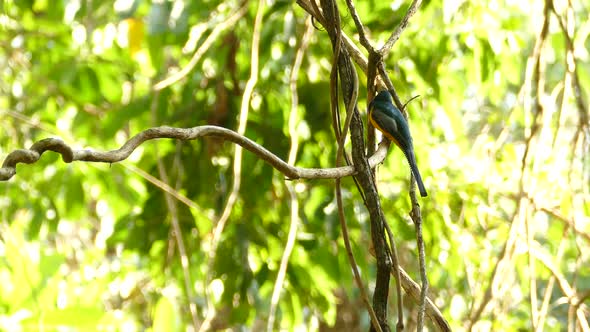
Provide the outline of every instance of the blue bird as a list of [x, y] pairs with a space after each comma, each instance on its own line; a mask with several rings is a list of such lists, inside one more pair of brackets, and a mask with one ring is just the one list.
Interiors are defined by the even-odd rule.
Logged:
[[387, 90], [379, 92], [369, 105], [369, 117], [371, 124], [385, 135], [389, 140], [393, 142], [401, 149], [405, 156], [414, 175], [421, 196], [426, 198], [427, 192], [425, 188], [419, 171], [417, 165], [413, 147], [413, 143], [408, 124], [399, 109], [393, 104], [391, 95]]

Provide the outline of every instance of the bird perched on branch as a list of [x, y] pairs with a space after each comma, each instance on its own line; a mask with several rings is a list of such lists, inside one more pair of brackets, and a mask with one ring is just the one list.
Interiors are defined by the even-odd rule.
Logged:
[[371, 124], [386, 136], [390, 140], [396, 144], [401, 149], [405, 156], [413, 173], [421, 196], [426, 198], [427, 192], [425, 188], [419, 171], [417, 165], [413, 147], [413, 143], [408, 124], [399, 109], [393, 104], [391, 94], [387, 91], [380, 91], [377, 95], [369, 104], [369, 117]]

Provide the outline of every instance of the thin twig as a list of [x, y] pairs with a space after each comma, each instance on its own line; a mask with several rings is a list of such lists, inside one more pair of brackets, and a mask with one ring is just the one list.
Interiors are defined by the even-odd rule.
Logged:
[[524, 100], [525, 109], [531, 111], [524, 114], [533, 113], [532, 125], [525, 131], [525, 148], [521, 163], [521, 176], [519, 186], [521, 192], [527, 189], [524, 187], [525, 171], [528, 157], [532, 144], [532, 140], [535, 136], [540, 126], [538, 119], [543, 110], [540, 97], [544, 94], [545, 84], [545, 61], [542, 60], [541, 54], [549, 32], [550, 24], [550, 10], [552, 6], [551, 0], [545, 0], [545, 4], [543, 12], [544, 19], [541, 29], [537, 38], [532, 52], [527, 61], [527, 67], [525, 71], [525, 79], [523, 85], [523, 90], [525, 95]]
[[[33, 118], [21, 113], [15, 111], [5, 110], [0, 110], [0, 114], [5, 114], [13, 118], [23, 122], [34, 128], [38, 128], [44, 132], [54, 135], [58, 135], [59, 131], [53, 126], [48, 125], [47, 123], [39, 120], [39, 118]], [[21, 126], [19, 130], [23, 130]]]
[[[193, 285], [189, 264], [188, 256], [181, 229], [179, 223], [177, 202], [171, 194], [164, 192], [164, 195], [167, 207], [170, 213], [170, 220], [173, 230], [173, 236], [177, 246], [183, 274], [183, 280], [189, 308], [193, 325], [195, 330], [199, 327], [198, 320], [196, 303], [194, 302]], [[157, 158], [157, 166], [162, 182], [169, 183], [169, 179], [165, 168], [161, 158]]]
[[186, 66], [185, 66], [179, 71], [173, 74], [167, 78], [155, 84], [152, 88], [156, 91], [161, 90], [179, 81], [190, 73], [198, 63], [201, 58], [216, 40], [221, 33], [234, 25], [238, 20], [244, 16], [248, 8], [248, 1], [244, 1], [240, 8], [224, 21], [216, 25], [214, 29], [200, 47], [195, 52]]
[[[342, 38], [342, 42], [345, 48], [348, 52], [351, 57], [354, 61], [362, 70], [366, 75], [368, 68], [368, 61], [359, 48], [355, 44], [351, 38], [343, 31], [341, 32]], [[297, 0], [297, 3], [316, 20], [325, 26], [325, 20], [323, 16], [318, 16], [312, 4], [315, 4], [315, 2], [308, 0]], [[382, 88], [386, 87], [380, 77], [376, 78], [378, 86]]]
[[386, 58], [395, 43], [400, 37], [402, 32], [405, 30], [409, 23], [410, 18], [416, 13], [421, 3], [421, 0], [413, 0], [404, 17], [400, 23], [384, 45], [379, 51], [383, 58]]
[[424, 316], [426, 308], [426, 301], [429, 284], [426, 272], [425, 253], [423, 236], [422, 235], [422, 218], [419, 205], [418, 205], [415, 192], [415, 186], [413, 185], [410, 191], [410, 195], [412, 199], [413, 207], [411, 214], [412, 220], [414, 221], [417, 244], [419, 256], [419, 268], [421, 280], [421, 289], [420, 298], [417, 321], [417, 331], [420, 332], [423, 330], [424, 320]]
[[377, 74], [377, 66], [382, 60], [381, 56], [376, 52], [370, 52], [366, 74], [367, 74], [367, 100], [366, 111], [367, 135], [367, 155], [370, 155], [374, 152], [376, 144], [376, 131], [369, 118], [369, 112], [370, 114], [369, 106], [371, 99], [372, 101], [376, 94], [375, 84], [376, 80], [381, 78]]
[[342, 130], [336, 157], [337, 159], [336, 166], [339, 166], [340, 158], [342, 158], [344, 153], [344, 148], [348, 134], [348, 132], [354, 109], [357, 104], [359, 84], [358, 83], [358, 76], [353, 66], [353, 72], [354, 72], [352, 76], [353, 80], [352, 94], [351, 94], [349, 103], [346, 106], [346, 116], [344, 126]]
[[[535, 263], [533, 258], [529, 252], [528, 257], [529, 287], [530, 306], [531, 316], [531, 325], [533, 330], [536, 330], [536, 326], [538, 319], [539, 312], [538, 311], [538, 304], [537, 287]], [[525, 200], [524, 216], [522, 216], [524, 220], [524, 228], [527, 248], [531, 246], [533, 241], [534, 231], [531, 226], [530, 217], [530, 204]]]
[[[172, 226], [173, 234], [172, 234], [178, 249], [179, 257], [183, 274], [183, 282], [191, 317], [191, 321], [195, 330], [199, 328], [196, 303], [192, 300], [195, 298], [192, 283], [192, 277], [190, 272], [189, 261], [186, 248], [183, 237], [181, 228], [179, 224], [177, 201], [173, 197], [172, 195], [164, 191], [164, 195], [167, 208], [170, 213], [170, 221]], [[163, 162], [159, 155], [158, 149], [156, 144], [155, 149], [155, 154], [157, 162], [157, 168], [163, 183], [170, 183], [169, 177]], [[156, 91], [153, 96], [150, 108], [152, 123], [157, 123], [157, 107], [160, 96], [159, 91]], [[178, 191], [178, 186], [175, 191]]]
[[182, 194], [177, 190], [166, 183], [162, 181], [143, 170], [135, 166], [128, 164], [123, 163], [122, 166], [126, 168], [132, 172], [136, 173], [147, 181], [151, 183], [158, 188], [167, 194], [171, 195], [173, 197], [177, 200], [185, 205], [189, 208], [204, 214], [205, 210], [196, 203], [187, 197]]
[[[258, 81], [260, 36], [263, 12], [265, 7], [265, 0], [259, 0], [253, 30], [251, 56], [250, 76], [246, 84], [242, 98], [239, 116], [237, 134], [244, 135], [247, 126], [250, 103], [253, 91]], [[234, 206], [237, 201], [241, 185], [242, 159], [243, 149], [239, 145], [235, 147], [233, 165], [233, 185], [225, 206], [221, 215], [218, 220], [214, 230], [209, 253], [208, 264], [208, 282], [211, 278], [212, 268], [215, 260], [217, 249], [223, 231], [232, 211]], [[214, 317], [213, 303], [210, 300], [208, 307], [207, 317], [205, 321], [201, 326], [200, 331], [205, 331], [209, 328], [209, 323]]]
[[[452, 330], [449, 324], [442, 315], [440, 311], [431, 299], [427, 297], [426, 300], [426, 313], [438, 330], [442, 332], [447, 332]], [[410, 278], [410, 277], [404, 269], [400, 267], [400, 274], [402, 287], [409, 296], [411, 298], [418, 304], [421, 299], [421, 289], [420, 285]]]
[[[549, 306], [552, 295], [555, 282], [555, 276], [552, 275], [548, 280], [543, 299], [541, 307], [539, 311], [538, 320], [536, 323], [536, 332], [542, 332], [544, 329], [544, 325], [548, 311]], [[565, 247], [566, 241], [564, 241], [566, 235], [569, 229], [567, 225], [563, 231], [562, 237], [558, 246], [556, 257], [556, 261], [561, 261], [563, 255], [565, 251]]]
[[534, 247], [528, 248], [533, 257], [540, 261], [552, 274], [556, 279], [559, 286], [571, 307], [575, 309], [575, 315], [579, 323], [582, 327], [582, 331], [590, 331], [588, 321], [584, 313], [585, 305], [580, 301], [580, 297], [572, 286], [568, 282], [550, 256], [544, 252], [540, 246], [537, 243]]
[[[260, 0], [258, 6], [257, 13], [255, 18], [252, 42], [251, 59], [251, 66], [250, 77], [247, 82], [242, 98], [238, 123], [237, 133], [241, 135], [245, 134], [248, 118], [250, 101], [254, 88], [258, 81], [259, 47], [260, 33], [262, 21], [262, 16], [265, 2]], [[235, 203], [236, 203], [241, 183], [242, 154], [243, 150], [241, 146], [236, 146], [234, 154], [233, 167], [233, 181], [232, 190], [227, 201], [222, 214], [218, 222], [214, 232], [212, 250], [216, 249], [216, 242], [219, 239]]]
[[364, 26], [361, 21], [357, 11], [352, 0], [345, 0], [350, 13], [353, 18], [356, 27], [359, 34], [359, 40], [362, 46], [370, 53], [375, 52], [375, 50], [366, 36], [364, 29]]
[[[330, 22], [327, 18], [325, 27], [330, 31], [334, 31], [330, 35], [330, 37], [336, 39], [332, 41], [333, 54], [332, 57], [332, 64], [330, 74], [330, 108], [332, 116], [332, 124], [335, 136], [337, 142], [340, 142], [342, 138], [339, 104], [338, 95], [338, 64], [341, 47], [342, 32], [340, 29], [340, 16], [336, 15]], [[330, 2], [330, 5], [336, 7], [335, 2]], [[337, 12], [337, 8], [332, 10]], [[326, 24], [332, 24], [329, 26]]]
[[508, 237], [504, 243], [501, 251], [498, 255], [498, 259], [489, 278], [488, 284], [481, 301], [477, 307], [474, 305], [467, 321], [466, 331], [472, 331], [474, 326], [477, 322], [490, 302], [496, 297], [498, 292], [495, 288], [500, 279], [502, 280], [506, 270], [513, 258], [517, 239], [517, 234], [519, 225], [518, 221], [518, 213], [515, 213], [511, 219], [510, 226], [508, 233]]
[[398, 322], [396, 325], [396, 329], [398, 332], [403, 331], [404, 327], [403, 314], [403, 294], [401, 290], [401, 277], [399, 260], [397, 252], [397, 247], [394, 240], [393, 233], [388, 223], [385, 223], [385, 228], [388, 236], [390, 248], [391, 248], [390, 252], [393, 268], [392, 272], [396, 280], [397, 301], [398, 311]]
[[[567, 26], [573, 26], [567, 24], [567, 19], [570, 18], [575, 21], [571, 2], [567, 3], [566, 12], [570, 12], [571, 16], [566, 15], [565, 20], [557, 11], [552, 0], [546, 0], [546, 6], [548, 6], [554, 14], [558, 22], [565, 40], [566, 47], [565, 66], [567, 69], [565, 82], [569, 81], [574, 97], [576, 107], [578, 111], [578, 126], [575, 134], [572, 140], [572, 162], [579, 136], [583, 134], [586, 135], [585, 140], [590, 136], [590, 125], [587, 105], [584, 99], [583, 90], [580, 83], [578, 74], [574, 38], [570, 33]], [[570, 173], [573, 168], [574, 167], [570, 167]], [[571, 33], [573, 36], [573, 30]]]
[[[305, 27], [305, 31], [302, 37], [300, 45], [296, 53], [295, 58], [290, 77], [291, 103], [291, 107], [288, 124], [289, 132], [291, 139], [291, 145], [287, 162], [291, 165], [295, 163], [299, 146], [299, 137], [297, 129], [298, 120], [300, 116], [298, 110], [298, 103], [297, 80], [304, 55], [314, 30], [310, 17], [306, 20]], [[274, 328], [275, 315], [287, 270], [288, 262], [296, 241], [297, 231], [299, 223], [299, 206], [294, 186], [290, 183], [286, 183], [290, 199], [291, 221], [286, 245], [281, 260], [271, 299], [271, 303], [267, 323], [267, 331], [272, 332]]]

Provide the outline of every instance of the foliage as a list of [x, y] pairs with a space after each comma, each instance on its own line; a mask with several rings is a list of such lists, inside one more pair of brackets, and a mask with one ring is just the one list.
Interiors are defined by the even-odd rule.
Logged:
[[[1, 184], [0, 281], [0, 330], [99, 329], [177, 331], [193, 324], [189, 303], [193, 303], [199, 325], [213, 312], [212, 328], [258, 329], [265, 324], [290, 224], [290, 189], [296, 194], [301, 223], [281, 294], [276, 324], [285, 330], [322, 328], [344, 322], [346, 306], [362, 317], [345, 328], [365, 330], [369, 322], [352, 279], [337, 220], [333, 180], [285, 181], [284, 176], [247, 151], [243, 157], [240, 193], [211, 262], [213, 234], [234, 184], [234, 145], [214, 139], [189, 142], [165, 140], [147, 142], [126, 161], [112, 165], [81, 163], [65, 164], [54, 154], [47, 154], [35, 165], [19, 165], [17, 176]], [[555, 13], [545, 11], [544, 2], [470, 1], [425, 1], [386, 60], [390, 75], [402, 100], [421, 95], [408, 106], [418, 163], [430, 196], [421, 200], [431, 297], [455, 329], [474, 327], [485, 330], [559, 330], [575, 321], [569, 311], [590, 289], [590, 235], [588, 101], [590, 73], [588, 8], [580, 2], [551, 2]], [[248, 1], [245, 15], [217, 37], [188, 75], [160, 91], [154, 85], [185, 67], [210, 34], [242, 4], [237, 2], [133, 1], [126, 1], [3, 1], [0, 22], [2, 77], [0, 84], [0, 157], [45, 137], [57, 136], [76, 147], [114, 150], [140, 130], [157, 125], [188, 127], [211, 124], [237, 129], [242, 98], [251, 71], [254, 25], [258, 2]], [[304, 34], [307, 14], [293, 2], [269, 1], [263, 11], [259, 51], [259, 77], [252, 96], [245, 135], [287, 161], [291, 146], [289, 77]], [[295, 164], [302, 167], [334, 167], [336, 149], [329, 109], [329, 77], [332, 52], [326, 32], [314, 30], [297, 78], [299, 147]], [[382, 204], [397, 240], [402, 266], [418, 280], [414, 230], [409, 221], [409, 172], [402, 154], [394, 148], [377, 173]], [[366, 211], [352, 179], [344, 179], [346, 214], [356, 257], [365, 282], [371, 285], [374, 268]], [[407, 11], [407, 2], [358, 1], [356, 6], [374, 41], [384, 42]], [[163, 181], [191, 202], [189, 206], [174, 200], [174, 214], [162, 186], [149, 179], [148, 174]], [[172, 222], [177, 219], [189, 262], [183, 268]], [[344, 29], [349, 36], [356, 36], [353, 19], [341, 4]], [[360, 108], [366, 106], [366, 77], [361, 73]], [[557, 18], [562, 20], [573, 42], [571, 48]], [[403, 307], [412, 315], [417, 305], [408, 300]], [[545, 39], [540, 32], [544, 22], [551, 23]], [[390, 317], [396, 317], [392, 297]]]

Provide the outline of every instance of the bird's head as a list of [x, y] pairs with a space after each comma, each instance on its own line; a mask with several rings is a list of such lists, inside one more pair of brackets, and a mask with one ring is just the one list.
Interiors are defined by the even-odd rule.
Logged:
[[370, 103], [369, 105], [369, 109], [370, 109], [376, 105], [381, 105], [383, 106], [388, 105], [392, 105], [393, 103], [391, 95], [388, 90], [383, 90], [378, 93]]

